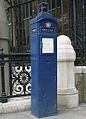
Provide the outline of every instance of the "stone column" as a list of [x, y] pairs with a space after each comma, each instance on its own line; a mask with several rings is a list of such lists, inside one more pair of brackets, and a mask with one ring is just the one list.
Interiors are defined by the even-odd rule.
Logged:
[[[8, 53], [8, 45], [9, 33], [9, 29], [6, 15], [5, 9], [5, 5], [4, 0], [0, 0], [0, 48], [3, 48], [4, 49], [4, 53]], [[5, 67], [5, 72], [6, 84], [7, 84], [6, 87], [8, 87], [8, 83], [7, 82], [9, 81], [9, 73], [8, 64], [6, 64]], [[0, 95], [1, 93], [1, 68], [0, 70]], [[7, 90], [7, 89], [6, 88], [6, 90]]]
[[74, 50], [71, 44], [71, 42], [69, 38], [70, 37], [68, 37], [64, 35], [61, 35], [57, 37], [57, 100], [58, 98], [57, 103], [59, 106], [63, 106], [68, 108], [77, 107], [78, 105], [78, 91], [76, 90], [75, 83], [74, 67], [74, 62], [76, 58], [76, 55]]

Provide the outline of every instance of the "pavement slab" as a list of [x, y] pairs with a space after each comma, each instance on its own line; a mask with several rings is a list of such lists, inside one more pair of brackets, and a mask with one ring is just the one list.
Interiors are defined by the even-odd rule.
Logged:
[[[67, 109], [62, 107], [58, 109], [58, 114], [54, 116], [47, 117], [41, 118], [44, 119], [86, 119], [86, 103], [82, 104], [80, 104], [79, 107], [70, 109]], [[38, 118], [33, 116], [31, 113], [31, 111], [21, 111], [23, 112], [10, 113], [4, 114], [0, 114], [0, 119], [38, 119]]]

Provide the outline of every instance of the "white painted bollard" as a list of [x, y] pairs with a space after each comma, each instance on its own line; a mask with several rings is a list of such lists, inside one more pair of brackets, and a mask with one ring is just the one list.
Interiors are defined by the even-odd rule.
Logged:
[[57, 37], [57, 100], [58, 98], [57, 103], [60, 106], [64, 106], [68, 108], [77, 107], [78, 105], [78, 92], [75, 87], [75, 82], [74, 67], [74, 62], [76, 58], [76, 55], [74, 50], [71, 44], [71, 42], [69, 38], [70, 37], [68, 37], [64, 35], [61, 35]]

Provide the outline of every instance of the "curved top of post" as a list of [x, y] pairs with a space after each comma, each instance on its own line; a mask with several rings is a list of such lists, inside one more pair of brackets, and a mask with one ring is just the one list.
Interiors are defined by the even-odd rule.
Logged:
[[74, 50], [72, 44], [71, 46], [71, 41], [69, 37], [65, 35], [61, 35], [57, 37], [57, 60], [60, 61], [75, 61], [76, 58], [76, 54]]

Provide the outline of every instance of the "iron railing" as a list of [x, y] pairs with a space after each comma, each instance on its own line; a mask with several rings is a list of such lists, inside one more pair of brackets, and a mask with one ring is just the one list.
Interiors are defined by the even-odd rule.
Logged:
[[[75, 64], [78, 65], [86, 65], [86, 28], [86, 13], [85, 15], [86, 9], [86, 1], [84, 0], [5, 0], [9, 5], [6, 10], [8, 12], [9, 24], [10, 37], [9, 46], [9, 51], [11, 48], [13, 53], [16, 49], [16, 52], [24, 52], [28, 50], [26, 49], [30, 49], [29, 40], [29, 25], [28, 25], [31, 18], [32, 19], [37, 13], [37, 4], [39, 4], [41, 2], [47, 2], [49, 5], [49, 12], [55, 16], [58, 20], [58, 35], [63, 34], [67, 35], [71, 38], [72, 44], [76, 52], [76, 56], [77, 55]], [[28, 29], [27, 27], [28, 26]]]
[[[6, 2], [7, 3], [8, 3], [6, 11], [7, 12], [7, 16], [9, 23], [9, 34], [10, 32], [9, 37], [10, 35], [9, 44], [9, 51], [16, 52], [25, 52], [29, 49], [30, 51], [30, 42], [29, 44], [30, 40], [29, 23], [30, 19], [31, 19], [37, 15], [38, 8], [38, 4], [42, 3], [40, 2], [45, 2], [49, 3], [49, 12], [55, 16], [57, 17], [57, 10], [59, 6], [60, 8], [61, 4], [60, 0], [57, 1], [57, 0], [30, 0], [5, 0]], [[63, 27], [63, 22], [62, 25]]]
[[69, 11], [70, 9], [69, 14], [70, 12], [69, 16], [70, 20], [69, 21], [70, 25], [69, 29], [70, 27], [70, 37], [72, 41], [72, 44], [76, 52], [76, 60], [75, 65], [84, 65], [85, 67], [86, 63], [86, 13], [85, 15], [86, 11], [86, 1], [84, 0], [70, 0], [69, 4], [70, 8]]
[[[0, 57], [0, 62], [1, 78], [1, 84], [2, 90], [0, 98], [1, 103], [2, 102], [7, 102], [7, 99], [13, 97], [17, 97], [22, 96], [31, 95], [31, 72], [30, 59], [30, 55], [29, 51], [28, 53], [15, 53], [5, 54], [3, 53], [3, 49], [0, 49], [1, 50]], [[5, 77], [5, 64], [8, 63], [10, 73], [8, 74], [10, 78], [9, 79], [9, 85], [10, 89], [8, 94], [5, 92], [7, 92], [6, 89], [6, 82], [7, 84], [6, 79], [8, 77]]]

